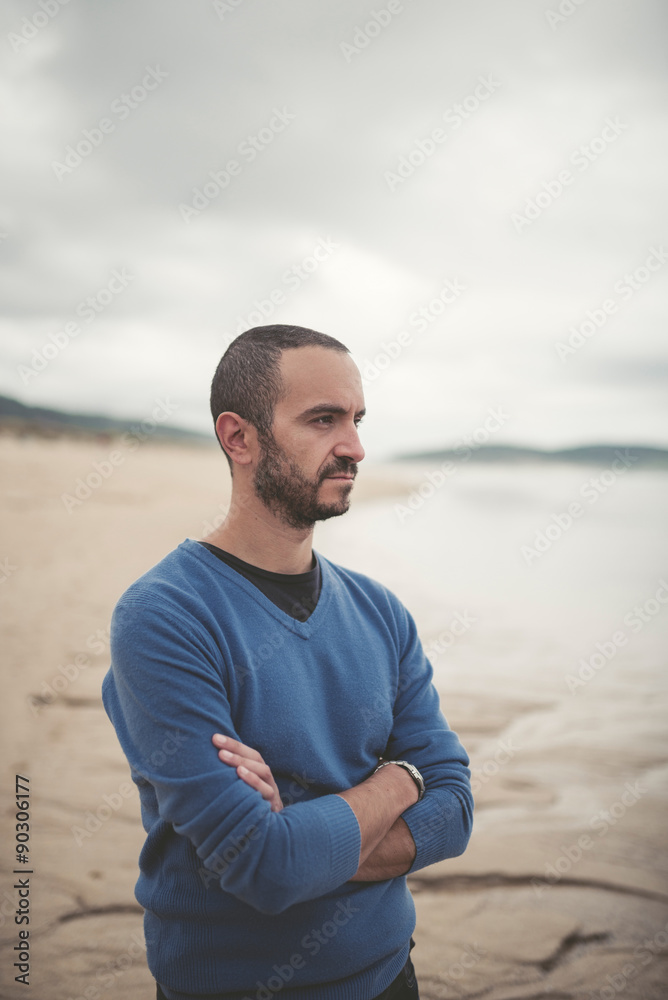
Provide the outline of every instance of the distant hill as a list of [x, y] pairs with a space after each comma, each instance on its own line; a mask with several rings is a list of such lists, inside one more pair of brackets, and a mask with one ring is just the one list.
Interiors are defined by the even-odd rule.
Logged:
[[[97, 414], [70, 413], [53, 409], [28, 406], [10, 397], [0, 396], [0, 432], [54, 438], [66, 435], [77, 437], [114, 437], [124, 433], [149, 434], [152, 439], [189, 442], [201, 444], [214, 442], [213, 434], [210, 436], [153, 420], [146, 414], [133, 420], [109, 417]], [[157, 400], [152, 409], [158, 409]]]
[[398, 455], [395, 459], [403, 461], [428, 461], [434, 463], [470, 461], [515, 463], [524, 462], [566, 462], [570, 463], [608, 466], [621, 454], [629, 454], [634, 461], [631, 468], [644, 467], [668, 468], [668, 450], [659, 448], [639, 445], [611, 445], [605, 444], [580, 446], [555, 450], [545, 450], [529, 447], [498, 444], [455, 448]]

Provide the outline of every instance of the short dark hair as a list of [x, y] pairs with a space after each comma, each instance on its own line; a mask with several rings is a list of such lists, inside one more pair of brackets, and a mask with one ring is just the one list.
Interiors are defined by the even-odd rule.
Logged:
[[[212, 381], [210, 402], [214, 425], [220, 413], [228, 411], [236, 413], [255, 427], [261, 440], [271, 440], [275, 404], [281, 397], [284, 390], [279, 368], [282, 351], [310, 346], [318, 346], [339, 352], [349, 353], [348, 348], [333, 337], [307, 328], [280, 324], [252, 328], [238, 336], [228, 347], [218, 365]], [[223, 449], [231, 469], [233, 465], [231, 458]]]

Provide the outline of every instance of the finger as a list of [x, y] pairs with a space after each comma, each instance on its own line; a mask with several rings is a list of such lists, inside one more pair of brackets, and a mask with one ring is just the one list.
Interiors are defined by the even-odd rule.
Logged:
[[249, 786], [260, 792], [261, 796], [267, 801], [271, 803], [273, 811], [279, 811], [282, 807], [282, 803], [276, 789], [265, 781], [256, 773], [243, 765], [237, 766], [237, 773], [241, 779], [245, 781]]
[[263, 779], [267, 783], [272, 783], [273, 779], [270, 769], [261, 758], [258, 760], [247, 758], [240, 754], [224, 749], [219, 751], [218, 756], [221, 761], [231, 766], [236, 767], [243, 765]]
[[256, 761], [264, 760], [257, 750], [247, 746], [241, 742], [223, 734], [214, 734], [212, 740], [218, 749], [224, 748], [245, 758]]
[[[215, 734], [212, 740], [216, 746], [224, 745], [218, 751], [219, 758], [223, 763], [236, 768], [238, 773], [241, 767], [255, 776], [263, 785], [258, 785], [256, 781], [246, 782], [261, 792], [263, 798], [270, 802], [272, 811], [279, 811], [284, 807], [271, 770], [257, 751], [253, 751], [240, 742], [220, 734]], [[234, 752], [232, 748], [245, 752]]]
[[[256, 776], [266, 787], [270, 789], [273, 803], [280, 803], [278, 808], [282, 808], [282, 804], [279, 791], [272, 773], [269, 767], [261, 761], [252, 761], [227, 751], [220, 751], [219, 756], [222, 761], [232, 767], [236, 767], [237, 771], [242, 767], [247, 771]], [[268, 798], [268, 796], [263, 792], [263, 797]]]

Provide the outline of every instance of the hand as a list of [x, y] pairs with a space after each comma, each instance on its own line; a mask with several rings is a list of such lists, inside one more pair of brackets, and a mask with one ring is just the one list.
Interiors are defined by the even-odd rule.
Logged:
[[383, 839], [360, 866], [350, 881], [381, 881], [400, 876], [406, 874], [413, 864], [416, 854], [416, 847], [410, 829], [403, 818], [399, 817]]
[[223, 763], [236, 768], [238, 776], [250, 786], [260, 792], [263, 798], [270, 803], [272, 811], [277, 812], [283, 810], [283, 805], [278, 788], [275, 782], [271, 771], [258, 751], [246, 746], [238, 741], [220, 734], [214, 734], [212, 741], [218, 750], [218, 757]]

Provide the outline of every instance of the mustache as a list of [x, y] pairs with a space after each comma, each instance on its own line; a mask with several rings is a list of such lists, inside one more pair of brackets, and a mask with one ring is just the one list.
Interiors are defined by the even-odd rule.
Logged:
[[354, 478], [357, 474], [358, 470], [358, 465], [343, 458], [339, 458], [336, 462], [329, 466], [321, 473], [320, 479], [321, 483], [326, 478], [333, 475], [342, 474], [350, 475]]

